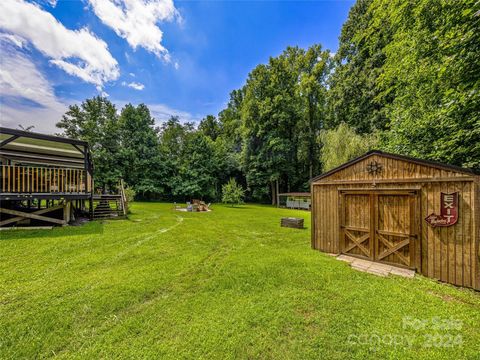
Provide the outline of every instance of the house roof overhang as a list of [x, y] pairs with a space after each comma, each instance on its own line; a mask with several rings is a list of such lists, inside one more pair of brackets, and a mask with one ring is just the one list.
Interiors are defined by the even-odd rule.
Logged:
[[84, 141], [56, 136], [13, 129], [0, 127], [0, 155], [17, 161], [34, 162], [44, 162], [51, 165], [59, 164], [59, 165], [71, 163], [80, 165], [86, 162], [90, 165], [90, 160], [88, 143]]

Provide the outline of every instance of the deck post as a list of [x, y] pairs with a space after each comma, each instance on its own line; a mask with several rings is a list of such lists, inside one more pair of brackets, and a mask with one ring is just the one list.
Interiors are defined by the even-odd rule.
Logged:
[[90, 196], [89, 201], [89, 215], [90, 219], [93, 219], [94, 212], [93, 211], [93, 196]]
[[65, 222], [65, 224], [68, 224], [70, 222], [70, 218], [71, 202], [69, 201], [65, 201], [63, 207], [63, 218]]

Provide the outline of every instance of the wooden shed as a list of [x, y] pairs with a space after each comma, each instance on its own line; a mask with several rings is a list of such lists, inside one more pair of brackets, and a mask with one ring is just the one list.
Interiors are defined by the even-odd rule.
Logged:
[[387, 153], [375, 150], [342, 165], [311, 180], [312, 212], [312, 229], [311, 242], [312, 248], [328, 253], [345, 254], [416, 270], [423, 275], [456, 285], [480, 289], [479, 243], [480, 239], [480, 176], [469, 169]]

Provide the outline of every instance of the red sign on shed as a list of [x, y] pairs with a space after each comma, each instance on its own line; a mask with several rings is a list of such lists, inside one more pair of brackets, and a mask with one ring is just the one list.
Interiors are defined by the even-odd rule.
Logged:
[[441, 203], [440, 216], [433, 213], [428, 216], [425, 220], [434, 227], [441, 227], [450, 226], [456, 224], [458, 220], [458, 192], [450, 193], [445, 193], [441, 192]]

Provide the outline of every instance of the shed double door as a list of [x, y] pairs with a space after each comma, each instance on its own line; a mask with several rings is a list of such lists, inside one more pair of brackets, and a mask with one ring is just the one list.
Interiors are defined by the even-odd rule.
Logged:
[[416, 219], [417, 205], [417, 197], [415, 191], [382, 192], [370, 191], [366, 192], [352, 191], [343, 191], [341, 195], [340, 205], [341, 217], [340, 245], [342, 253], [364, 258], [371, 260], [409, 268], [419, 268], [420, 251]]

